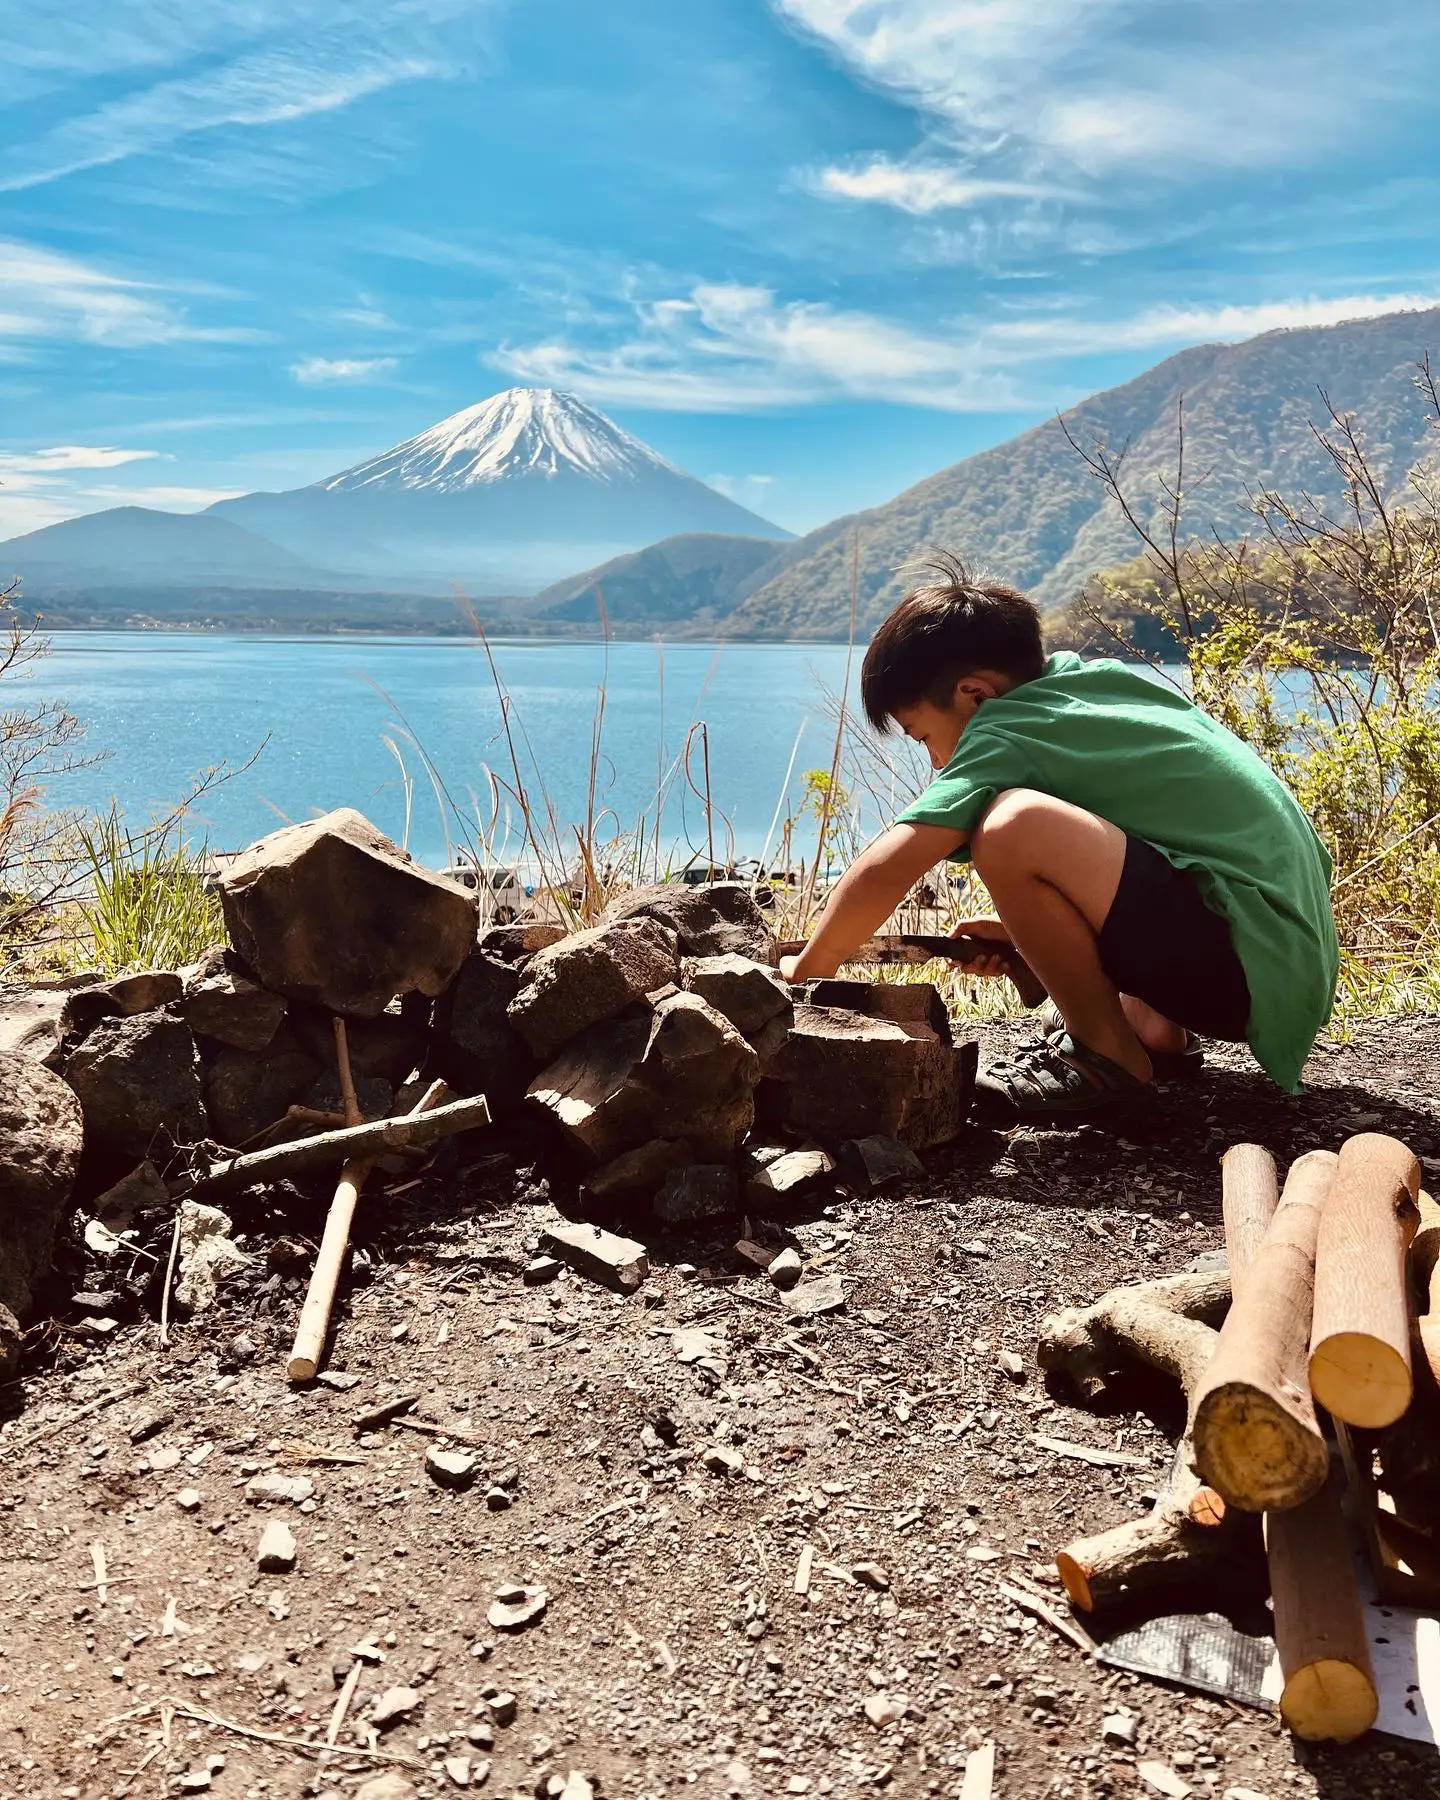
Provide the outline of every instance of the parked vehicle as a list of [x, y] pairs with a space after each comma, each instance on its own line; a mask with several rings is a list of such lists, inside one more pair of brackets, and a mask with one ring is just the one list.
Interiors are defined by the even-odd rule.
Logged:
[[447, 878], [477, 895], [479, 899], [479, 919], [482, 924], [503, 924], [513, 922], [519, 918], [526, 905], [525, 891], [515, 871], [499, 865], [482, 865], [470, 858], [462, 858], [443, 871]]

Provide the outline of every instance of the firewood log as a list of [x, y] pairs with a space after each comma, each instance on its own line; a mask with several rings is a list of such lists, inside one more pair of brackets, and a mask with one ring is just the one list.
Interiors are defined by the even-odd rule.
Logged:
[[1402, 1416], [1413, 1394], [1406, 1278], [1406, 1252], [1418, 1226], [1419, 1164], [1411, 1151], [1397, 1140], [1375, 1133], [1349, 1138], [1340, 1151], [1333, 1190], [1322, 1215], [1317, 1244], [1309, 1377], [1313, 1397], [1339, 1419], [1356, 1426], [1380, 1429]]
[[1279, 1195], [1276, 1165], [1269, 1151], [1258, 1145], [1243, 1143], [1230, 1148], [1222, 1159], [1222, 1214], [1232, 1291], [1237, 1297], [1245, 1275], [1266, 1233], [1278, 1205]]
[[1417, 1334], [1420, 1348], [1433, 1377], [1440, 1382], [1440, 1205], [1428, 1194], [1423, 1192], [1418, 1195], [1419, 1229], [1411, 1247], [1411, 1270], [1417, 1289]]
[[1196, 1470], [1231, 1505], [1254, 1513], [1297, 1505], [1324, 1485], [1329, 1467], [1328, 1450], [1316, 1419], [1307, 1379], [1316, 1239], [1338, 1160], [1333, 1153], [1316, 1150], [1303, 1155], [1291, 1167], [1279, 1206], [1242, 1279], [1212, 1360], [1194, 1397], [1192, 1436]]
[[1268, 1514], [1265, 1523], [1277, 1647], [1284, 1683], [1279, 1709], [1288, 1728], [1303, 1740], [1349, 1742], [1375, 1723], [1378, 1704], [1364, 1615], [1356, 1584], [1347, 1524], [1342, 1509], [1343, 1483], [1335, 1470], [1316, 1494], [1297, 1507]]

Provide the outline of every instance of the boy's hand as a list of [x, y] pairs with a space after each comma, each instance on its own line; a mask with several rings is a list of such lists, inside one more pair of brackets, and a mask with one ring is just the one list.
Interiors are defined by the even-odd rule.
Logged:
[[778, 972], [781, 978], [788, 983], [795, 983], [799, 978], [797, 974], [798, 956], [788, 955], [780, 958], [778, 966]]
[[[1010, 947], [1011, 941], [1008, 933], [998, 918], [980, 917], [963, 919], [950, 932], [951, 937], [970, 936], [994, 939]], [[999, 956], [974, 957], [956, 965], [972, 976], [992, 978], [1002, 977], [1010, 973], [1005, 960]]]

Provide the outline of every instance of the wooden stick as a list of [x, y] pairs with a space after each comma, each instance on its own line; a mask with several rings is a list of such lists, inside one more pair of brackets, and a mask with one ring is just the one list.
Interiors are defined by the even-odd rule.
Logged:
[[336, 1016], [333, 1022], [338, 1078], [346, 1126], [354, 1126], [362, 1123], [363, 1116], [360, 1109], [354, 1085], [348, 1050], [347, 1028], [343, 1018]]
[[1408, 1407], [1413, 1392], [1405, 1256], [1418, 1225], [1419, 1164], [1411, 1151], [1395, 1139], [1372, 1132], [1348, 1139], [1340, 1151], [1333, 1191], [1322, 1215], [1317, 1245], [1309, 1379], [1314, 1398], [1336, 1417], [1356, 1426], [1379, 1429], [1396, 1421]]
[[1184, 1509], [1163, 1505], [1150, 1514], [1069, 1544], [1055, 1556], [1056, 1570], [1071, 1604], [1084, 1613], [1103, 1611], [1140, 1594], [1190, 1583], [1235, 1562], [1243, 1514], [1226, 1515], [1237, 1523], [1223, 1530], [1196, 1521]]
[[1274, 1631], [1284, 1684], [1279, 1704], [1283, 1719], [1296, 1736], [1309, 1741], [1351, 1742], [1375, 1722], [1378, 1704], [1365, 1621], [1354, 1573], [1348, 1528], [1342, 1510], [1343, 1484], [1336, 1470], [1318, 1492], [1300, 1506], [1266, 1516], [1266, 1534], [1274, 1612]]
[[373, 1159], [390, 1150], [426, 1148], [446, 1137], [490, 1124], [490, 1112], [484, 1096], [474, 1096], [430, 1111], [422, 1117], [413, 1112], [397, 1118], [381, 1119], [217, 1161], [186, 1194], [202, 1192], [208, 1197], [352, 1159]]
[[1313, 1150], [1292, 1163], [1282, 1197], [1261, 1243], [1243, 1272], [1237, 1295], [1219, 1337], [1218, 1347], [1193, 1399], [1192, 1436], [1195, 1468], [1229, 1505], [1253, 1512], [1287, 1508], [1305, 1500], [1324, 1486], [1329, 1466], [1328, 1450], [1316, 1420], [1307, 1380], [1316, 1240], [1338, 1160], [1333, 1153]]
[[1233, 1294], [1238, 1297], [1241, 1285], [1267, 1231], [1280, 1199], [1275, 1161], [1269, 1151], [1258, 1145], [1243, 1143], [1231, 1147], [1222, 1158], [1222, 1205], [1225, 1240]]
[[1434, 1378], [1440, 1382], [1440, 1205], [1426, 1192], [1418, 1195], [1419, 1229], [1411, 1247], [1411, 1267], [1417, 1288], [1418, 1316], [1416, 1329], [1420, 1348]]
[[[359, 1195], [374, 1159], [356, 1156], [344, 1163], [327, 1218], [287, 1368], [288, 1378], [293, 1382], [311, 1382], [318, 1370]], [[431, 1086], [407, 1118], [423, 1115], [443, 1088], [442, 1082]], [[337, 1046], [342, 1052], [342, 1092], [345, 1088], [348, 1065], [343, 1058], [343, 1022], [337, 1020]], [[347, 1098], [347, 1110], [355, 1107], [353, 1085]]]
[[172, 1232], [172, 1239], [162, 1288], [159, 1330], [159, 1343], [161, 1348], [169, 1348], [169, 1316], [170, 1296], [179, 1249], [182, 1216], [178, 1206]]

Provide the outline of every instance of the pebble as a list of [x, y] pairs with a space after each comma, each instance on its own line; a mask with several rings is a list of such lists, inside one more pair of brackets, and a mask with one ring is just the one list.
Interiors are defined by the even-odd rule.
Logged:
[[176, 1782], [179, 1791], [183, 1793], [193, 1793], [207, 1791], [212, 1786], [212, 1777], [208, 1769], [188, 1769], [181, 1773]]
[[846, 1299], [842, 1278], [836, 1274], [800, 1284], [786, 1293], [783, 1304], [786, 1311], [793, 1317], [814, 1317], [845, 1309]]
[[559, 1276], [563, 1266], [559, 1259], [548, 1255], [538, 1255], [533, 1257], [522, 1272], [522, 1280], [526, 1286], [539, 1286], [554, 1280]]
[[148, 1461], [150, 1470], [157, 1473], [166, 1472], [178, 1466], [181, 1460], [181, 1450], [176, 1446], [161, 1446], [149, 1454]]
[[1255, 1790], [1243, 1787], [1233, 1786], [1225, 1790], [1221, 1800], [1268, 1800], [1268, 1797]]
[[502, 1511], [508, 1509], [513, 1503], [513, 1496], [502, 1487], [495, 1486], [487, 1490], [485, 1496], [485, 1503], [490, 1511]]
[[493, 1727], [487, 1722], [482, 1721], [471, 1725], [466, 1732], [467, 1741], [473, 1746], [480, 1749], [489, 1750], [493, 1748], [495, 1740]]
[[864, 1712], [871, 1724], [878, 1728], [898, 1723], [903, 1719], [908, 1709], [908, 1699], [904, 1696], [892, 1696], [885, 1693], [876, 1693], [867, 1696], [863, 1703]]
[[386, 1690], [373, 1705], [368, 1716], [371, 1724], [382, 1731], [406, 1719], [421, 1704], [421, 1696], [416, 1689], [406, 1686], [396, 1686]]
[[800, 1281], [803, 1271], [802, 1261], [797, 1251], [792, 1247], [786, 1247], [768, 1263], [767, 1273], [772, 1283], [782, 1290], [794, 1288]]
[[1169, 1800], [1185, 1800], [1193, 1790], [1172, 1768], [1162, 1763], [1151, 1761], [1138, 1764], [1136, 1772], [1141, 1780]]
[[294, 1567], [298, 1554], [296, 1540], [293, 1533], [283, 1521], [276, 1519], [267, 1525], [259, 1541], [257, 1556], [259, 1571], [272, 1573], [286, 1572]]
[[175, 1497], [175, 1503], [182, 1511], [191, 1512], [197, 1511], [202, 1502], [202, 1497], [198, 1489], [187, 1487], [178, 1491]]
[[470, 1786], [472, 1773], [470, 1758], [463, 1756], [451, 1756], [444, 1759], [443, 1765], [445, 1773], [452, 1783], [460, 1788]]
[[362, 1378], [359, 1374], [335, 1370], [325, 1370], [316, 1375], [317, 1382], [335, 1391], [344, 1392], [358, 1386]]
[[1000, 1351], [996, 1358], [997, 1367], [1007, 1378], [1020, 1385], [1027, 1379], [1027, 1364], [1017, 1353], [1010, 1351]]
[[549, 1600], [548, 1591], [542, 1587], [507, 1584], [497, 1589], [495, 1599], [487, 1614], [488, 1623], [496, 1630], [517, 1631], [539, 1620], [545, 1613]]
[[437, 1485], [454, 1489], [468, 1488], [474, 1480], [478, 1469], [478, 1457], [465, 1451], [439, 1449], [433, 1445], [428, 1448], [424, 1459], [426, 1472]]
[[393, 1771], [377, 1776], [363, 1783], [355, 1793], [354, 1800], [416, 1800], [416, 1789], [409, 1781]]
[[1103, 1741], [1123, 1746], [1133, 1746], [1136, 1741], [1138, 1721], [1134, 1715], [1122, 1712], [1116, 1712], [1105, 1716], [1102, 1721], [1101, 1733]]
[[854, 1564], [851, 1572], [857, 1581], [877, 1591], [884, 1592], [889, 1591], [890, 1583], [888, 1575], [880, 1565], [871, 1560]]
[[589, 1778], [579, 1771], [572, 1770], [568, 1772], [559, 1796], [559, 1800], [594, 1800], [595, 1790], [594, 1785]]
[[312, 1497], [315, 1491], [313, 1482], [303, 1475], [287, 1476], [275, 1470], [255, 1475], [247, 1484], [244, 1491], [247, 1502], [251, 1504], [300, 1504]]
[[494, 1724], [503, 1727], [511, 1725], [517, 1716], [518, 1708], [518, 1701], [514, 1692], [502, 1691], [489, 1696], [485, 1703]]
[[176, 1415], [173, 1409], [161, 1408], [149, 1412], [141, 1416], [131, 1427], [129, 1433], [132, 1444], [139, 1444], [154, 1436], [174, 1422]]
[[743, 1473], [745, 1465], [744, 1457], [738, 1452], [725, 1446], [711, 1446], [703, 1452], [700, 1459], [703, 1467], [715, 1474], [726, 1476], [737, 1476]]

